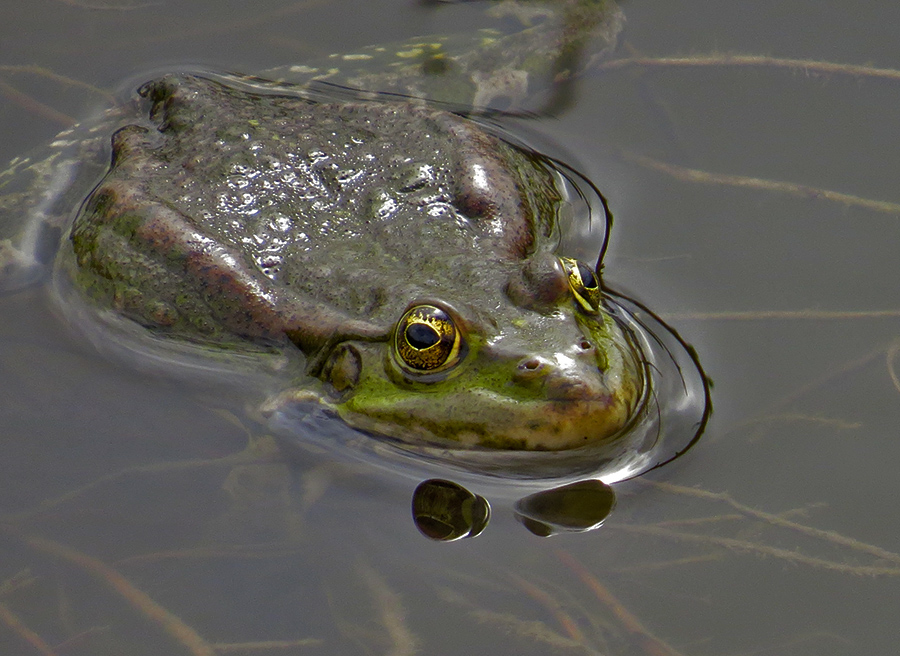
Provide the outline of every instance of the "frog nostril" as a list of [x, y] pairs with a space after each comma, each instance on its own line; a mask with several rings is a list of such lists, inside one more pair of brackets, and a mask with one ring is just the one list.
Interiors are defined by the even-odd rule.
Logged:
[[588, 351], [592, 349], [593, 345], [587, 340], [583, 340], [579, 343], [579, 347], [584, 351]]
[[539, 357], [534, 356], [521, 359], [517, 366], [517, 370], [512, 378], [519, 383], [535, 383], [543, 379], [550, 371], [551, 367], [546, 361]]

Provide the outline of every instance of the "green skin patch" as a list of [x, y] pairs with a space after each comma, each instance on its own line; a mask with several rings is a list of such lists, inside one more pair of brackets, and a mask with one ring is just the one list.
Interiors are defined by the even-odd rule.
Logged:
[[[489, 345], [480, 339], [469, 339], [466, 357], [455, 368], [426, 382], [416, 382], [415, 377], [404, 373], [388, 343], [355, 344], [361, 356], [361, 377], [352, 389], [344, 390], [339, 400], [323, 400], [349, 425], [409, 442], [517, 450], [560, 450], [590, 445], [612, 437], [633, 415], [641, 384], [640, 366], [633, 348], [611, 318], [601, 315], [581, 318], [580, 324], [587, 326], [593, 342], [605, 346], [592, 352], [597, 362], [562, 373], [551, 366], [524, 382], [518, 374], [521, 363], [536, 354], [503, 353], [502, 339]], [[555, 399], [551, 398], [561, 375], [595, 378], [595, 386], [581, 395], [573, 390]], [[554, 359], [554, 354], [548, 352], [547, 361]]]

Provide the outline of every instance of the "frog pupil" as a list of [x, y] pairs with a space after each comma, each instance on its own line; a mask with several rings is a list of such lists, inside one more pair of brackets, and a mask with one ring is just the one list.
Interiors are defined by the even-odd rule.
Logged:
[[595, 289], [597, 286], [596, 278], [592, 270], [585, 264], [578, 261], [577, 266], [582, 283], [586, 289]]
[[435, 345], [440, 341], [440, 337], [436, 330], [427, 324], [419, 323], [412, 323], [406, 329], [405, 333], [407, 341], [411, 346], [419, 350], [423, 350]]

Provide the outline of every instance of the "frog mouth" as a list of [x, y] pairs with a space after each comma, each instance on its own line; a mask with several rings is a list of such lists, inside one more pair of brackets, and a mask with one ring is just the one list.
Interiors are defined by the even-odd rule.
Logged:
[[429, 412], [413, 405], [402, 403], [383, 408], [378, 412], [356, 413], [351, 404], [340, 404], [334, 408], [342, 419], [352, 427], [406, 443], [458, 449], [522, 450], [527, 451], [563, 451], [604, 442], [617, 436], [632, 418], [635, 412], [635, 402], [630, 390], [589, 400], [573, 401], [542, 400], [529, 403], [497, 401], [493, 392], [478, 390], [446, 399], [444, 406], [453, 407], [453, 417], [444, 409]]

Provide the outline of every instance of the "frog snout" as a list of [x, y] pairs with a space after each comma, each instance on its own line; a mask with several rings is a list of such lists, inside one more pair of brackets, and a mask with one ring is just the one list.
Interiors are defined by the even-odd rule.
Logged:
[[596, 348], [586, 340], [582, 340], [566, 352], [550, 358], [538, 356], [527, 356], [518, 363], [513, 379], [515, 383], [541, 389], [543, 397], [550, 400], [582, 400], [596, 398], [607, 392], [603, 383], [603, 376], [598, 366]]

